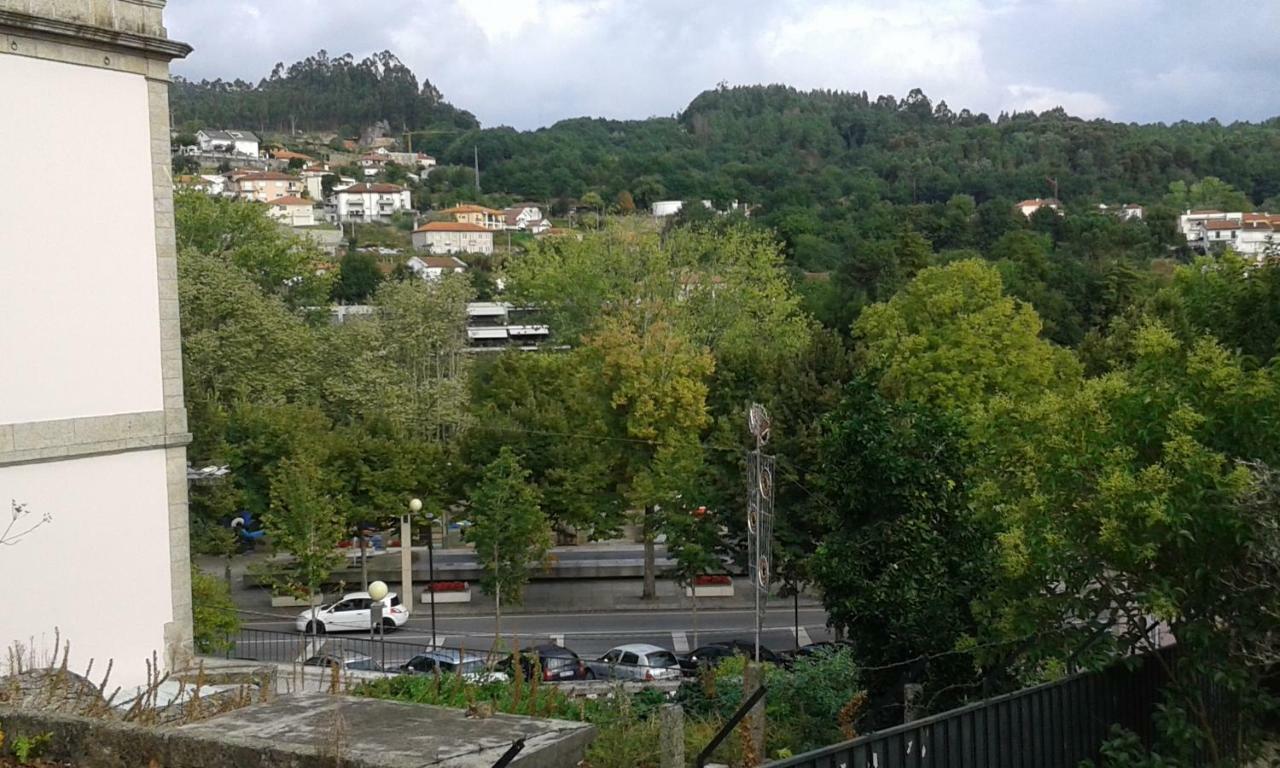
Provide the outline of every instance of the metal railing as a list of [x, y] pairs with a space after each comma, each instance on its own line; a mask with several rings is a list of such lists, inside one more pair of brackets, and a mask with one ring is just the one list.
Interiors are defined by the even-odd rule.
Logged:
[[[1154, 654], [1143, 658], [1136, 669], [1121, 663], [1100, 672], [1086, 673], [976, 703], [805, 754], [767, 764], [767, 768], [985, 768], [989, 766], [1033, 766], [1037, 768], [1075, 768], [1083, 761], [1100, 759], [1102, 745], [1113, 736], [1113, 725], [1134, 732], [1145, 745], [1151, 745], [1155, 736], [1153, 718], [1162, 699], [1162, 690], [1169, 684], [1168, 665], [1176, 664], [1176, 652], [1165, 650], [1157, 660]], [[1204, 690], [1219, 715], [1212, 724], [1219, 744], [1236, 744], [1231, 704], [1221, 689], [1205, 680]]]
[[[384, 672], [395, 673], [414, 656], [434, 650], [470, 659], [478, 656], [492, 667], [508, 661], [511, 654], [505, 651], [496, 652], [482, 643], [473, 646], [397, 641], [393, 632], [371, 638], [366, 634], [308, 634], [248, 628], [243, 628], [226, 638], [222, 655], [226, 658], [276, 663], [301, 664], [318, 657], [342, 658], [349, 654], [359, 654], [373, 660]], [[657, 668], [582, 658], [583, 668], [591, 671], [593, 679], [638, 682], [652, 682], [654, 678], [676, 681], [681, 678], [664, 676]], [[525, 664], [526, 671], [532, 665]]]

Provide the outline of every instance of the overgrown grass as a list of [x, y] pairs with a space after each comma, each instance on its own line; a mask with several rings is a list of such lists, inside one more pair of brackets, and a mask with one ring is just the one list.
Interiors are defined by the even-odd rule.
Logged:
[[[358, 695], [466, 709], [488, 705], [493, 712], [585, 722], [596, 726], [598, 735], [588, 751], [586, 765], [590, 768], [655, 768], [659, 765], [660, 707], [672, 699], [664, 692], [650, 689], [629, 695], [620, 685], [593, 699], [568, 697], [559, 687], [541, 684], [538, 673], [530, 680], [514, 679], [508, 682], [475, 684], [454, 675], [396, 677], [366, 683], [355, 690]], [[799, 660], [790, 670], [770, 666], [766, 668], [766, 750], [769, 758], [800, 752], [846, 739], [863, 697], [853, 657], [843, 650]], [[682, 686], [674, 698], [685, 708], [685, 759], [689, 765], [743, 701], [743, 672], [746, 660], [740, 657], [723, 662], [718, 669]], [[732, 765], [742, 763], [744, 742], [735, 734], [726, 739], [713, 756], [716, 761]]]

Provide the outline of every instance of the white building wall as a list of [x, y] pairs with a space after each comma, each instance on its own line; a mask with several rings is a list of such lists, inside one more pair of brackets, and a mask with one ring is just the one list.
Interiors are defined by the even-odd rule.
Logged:
[[[0, 109], [0, 136], [25, 136], [35, 124], [48, 145], [78, 149], [66, 152], [5, 152], [5, 174], [9, 179], [64, 178], [111, 179], [110, 204], [79, 206], [73, 211], [20, 183], [0, 184], [0, 302], [4, 319], [0, 324], [0, 424], [163, 410], [155, 226], [146, 80], [136, 75], [8, 55], [0, 57], [0, 86], [7, 108]], [[85, 145], [85, 125], [94, 125], [92, 146]]]
[[41, 652], [51, 652], [54, 631], [71, 644], [71, 669], [82, 673], [92, 657], [96, 678], [105, 672], [108, 660], [115, 662], [111, 682], [115, 685], [137, 684], [145, 680], [145, 664], [153, 651], [162, 659], [165, 651], [164, 625], [174, 619], [170, 595], [169, 546], [164, 451], [144, 451], [58, 462], [0, 467], [0, 509], [7, 517], [11, 498], [29, 506], [33, 519], [47, 513], [53, 519], [12, 546], [0, 548], [0, 582], [3, 586], [3, 608], [0, 612], [0, 641], [9, 647], [15, 641]]
[[[71, 669], [82, 672], [92, 658], [96, 677], [113, 663], [112, 685], [143, 684], [153, 653], [165, 664], [181, 664], [190, 648], [191, 621], [185, 468], [186, 416], [183, 404], [169, 149], [168, 60], [189, 50], [162, 37], [162, 3], [139, 0], [83, 0], [77, 3], [0, 0], [0, 10], [19, 12], [0, 19], [0, 145], [16, 147], [38, 126], [39, 140], [62, 148], [57, 152], [6, 152], [3, 166], [7, 178], [110, 179], [109, 201], [72, 210], [20, 183], [0, 185], [0, 498], [0, 514], [8, 516], [11, 499], [54, 519], [12, 547], [0, 547], [0, 646], [31, 643], [38, 651], [50, 651], [55, 628], [72, 647]], [[95, 25], [97, 29], [45, 23], [46, 18]]]

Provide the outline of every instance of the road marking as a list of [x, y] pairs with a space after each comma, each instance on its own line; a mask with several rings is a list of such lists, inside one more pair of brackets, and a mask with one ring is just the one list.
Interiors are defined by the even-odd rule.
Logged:
[[794, 632], [798, 644], [803, 647], [812, 643], [811, 639], [805, 627], [801, 626], [794, 628]]
[[672, 638], [673, 648], [676, 653], [687, 653], [690, 649], [686, 633], [682, 631], [676, 631], [671, 633]]
[[552, 634], [551, 637], [552, 643], [557, 646], [562, 647], [564, 646], [564, 634]]

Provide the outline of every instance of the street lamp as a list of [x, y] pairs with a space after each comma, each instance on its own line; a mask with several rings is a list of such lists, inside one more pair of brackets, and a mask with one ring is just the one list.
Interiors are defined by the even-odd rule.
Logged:
[[370, 599], [370, 637], [371, 647], [374, 640], [374, 633], [376, 629], [380, 641], [382, 663], [385, 664], [385, 631], [382, 625], [382, 601], [387, 595], [389, 591], [385, 582], [379, 580], [373, 582], [369, 585], [368, 592]]
[[[433, 544], [435, 519], [432, 515], [428, 520], [428, 534], [427, 539], [429, 574], [429, 584], [428, 588], [431, 622], [431, 630], [432, 648], [436, 647], [436, 619], [434, 579]], [[422, 511], [423, 505], [420, 499], [414, 497], [409, 503], [410, 512], [416, 514]]]

